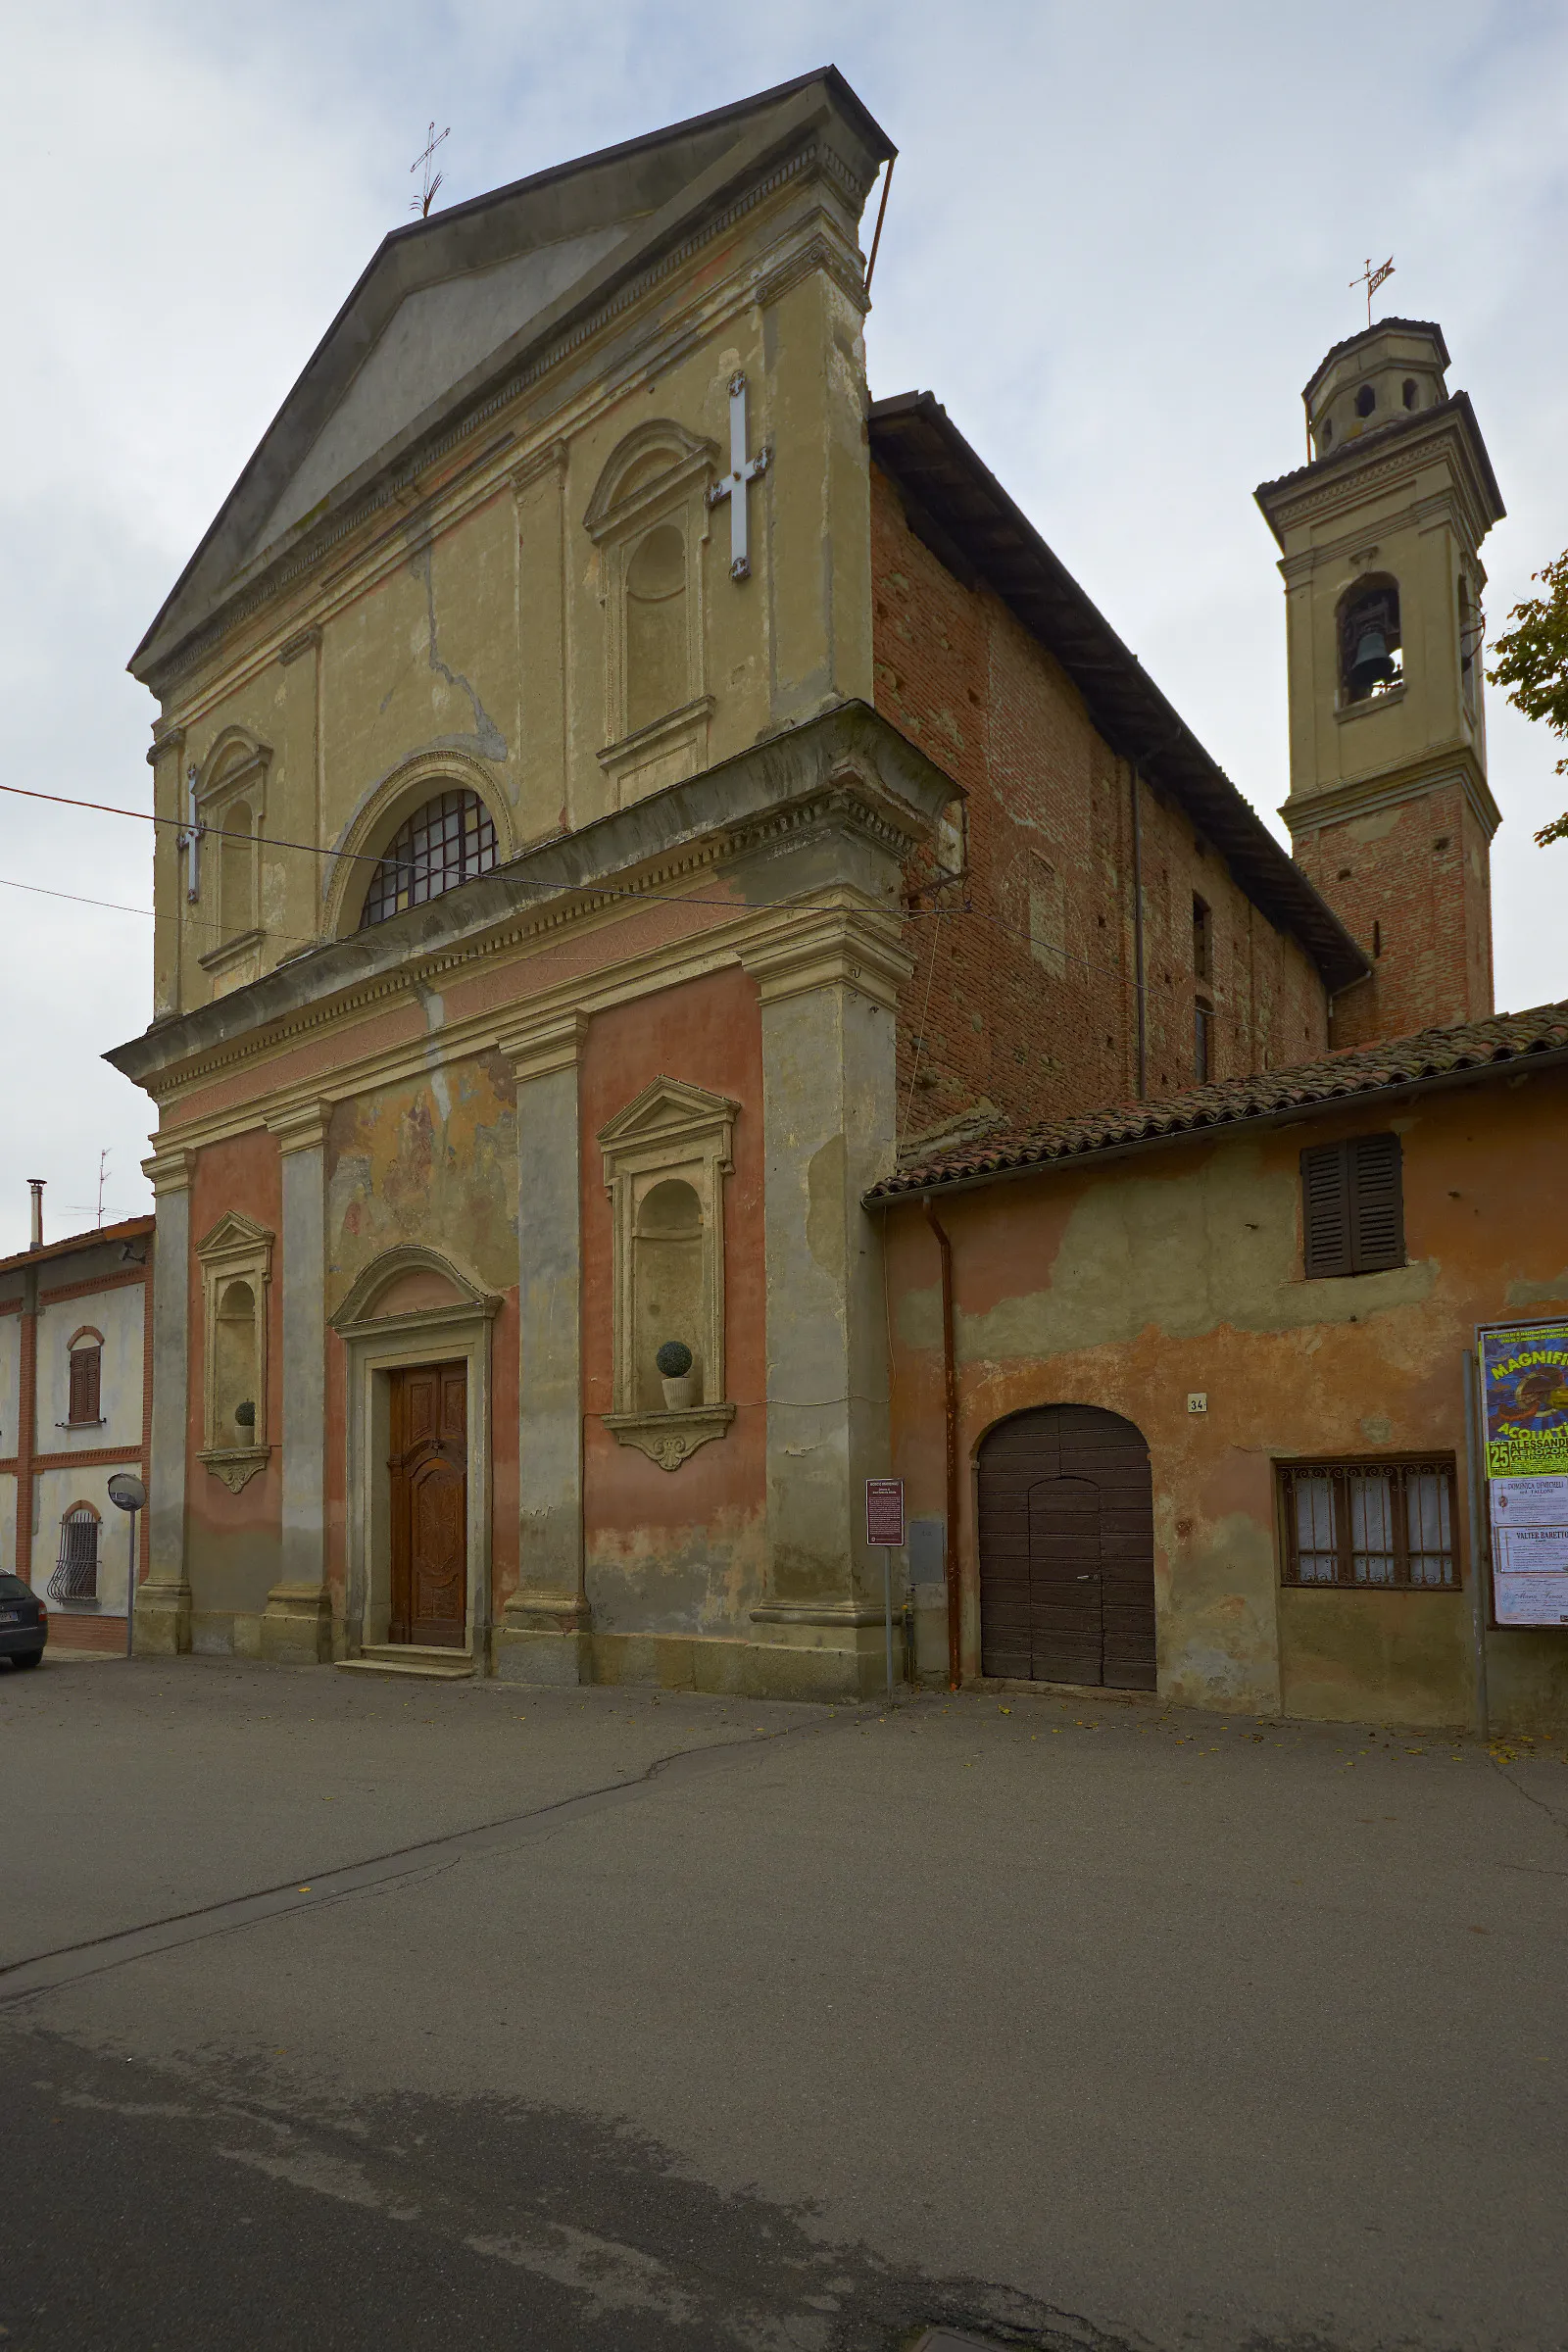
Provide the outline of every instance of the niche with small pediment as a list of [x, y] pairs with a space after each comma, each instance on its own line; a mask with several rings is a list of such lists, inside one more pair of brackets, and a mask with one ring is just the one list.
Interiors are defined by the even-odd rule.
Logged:
[[196, 814], [203, 828], [200, 897], [192, 914], [204, 943], [199, 960], [203, 968], [219, 976], [251, 977], [255, 954], [261, 942], [261, 849], [271, 748], [245, 729], [231, 725], [220, 734], [196, 775]]
[[585, 514], [584, 526], [599, 551], [601, 601], [605, 618], [607, 742], [598, 756], [622, 805], [697, 772], [706, 763], [712, 698], [707, 691], [704, 582], [709, 527], [706, 492], [716, 470], [717, 448], [669, 419], [651, 419], [623, 440], [606, 466]]
[[205, 1341], [203, 1441], [200, 1458], [209, 1470], [236, 1493], [270, 1457], [267, 1424], [268, 1308], [272, 1235], [238, 1212], [230, 1212], [199, 1243], [196, 1254], [201, 1269]]
[[735, 1415], [724, 1386], [724, 1178], [730, 1169], [735, 1102], [681, 1081], [659, 1078], [599, 1133], [613, 1228], [613, 1409], [604, 1423], [619, 1443], [636, 1446], [666, 1471], [676, 1470], [696, 1447], [724, 1434]]

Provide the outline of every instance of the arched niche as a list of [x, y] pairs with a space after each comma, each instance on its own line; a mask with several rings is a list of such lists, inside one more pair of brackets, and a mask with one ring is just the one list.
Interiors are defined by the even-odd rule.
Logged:
[[200, 1457], [209, 1470], [236, 1493], [267, 1463], [270, 1450], [268, 1429], [269, 1296], [272, 1233], [238, 1211], [230, 1211], [196, 1246], [203, 1290], [204, 1358], [204, 1442]]
[[584, 527], [598, 550], [607, 680], [606, 744], [599, 757], [622, 803], [693, 773], [706, 762], [711, 700], [706, 688], [705, 553], [709, 538], [707, 494], [717, 470], [717, 447], [670, 419], [650, 419], [626, 436], [606, 463], [584, 515]]
[[199, 958], [202, 968], [220, 974], [244, 960], [261, 940], [262, 847], [272, 748], [248, 728], [232, 723], [221, 729], [195, 772], [196, 813], [203, 828], [200, 897], [193, 916], [204, 944]]

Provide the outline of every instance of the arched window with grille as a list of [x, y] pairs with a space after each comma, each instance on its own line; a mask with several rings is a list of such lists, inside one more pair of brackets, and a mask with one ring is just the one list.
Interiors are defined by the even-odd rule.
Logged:
[[378, 860], [366, 897], [361, 927], [370, 926], [431, 900], [493, 869], [497, 861], [496, 824], [477, 794], [470, 789], [452, 789], [428, 801], [406, 821]]
[[101, 1419], [101, 1371], [103, 1341], [101, 1333], [90, 1327], [81, 1327], [69, 1342], [69, 1378], [68, 1426], [98, 1425]]
[[80, 1501], [73, 1504], [62, 1517], [59, 1558], [46, 1587], [47, 1599], [62, 1603], [97, 1601], [98, 1595], [98, 1574], [101, 1522], [99, 1513], [90, 1502]]

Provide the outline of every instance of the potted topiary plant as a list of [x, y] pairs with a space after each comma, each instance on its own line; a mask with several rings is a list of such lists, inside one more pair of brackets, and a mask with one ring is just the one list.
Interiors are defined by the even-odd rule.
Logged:
[[656, 1353], [656, 1364], [660, 1375], [666, 1409], [675, 1410], [688, 1408], [697, 1401], [697, 1377], [694, 1371], [692, 1351], [682, 1341], [670, 1340], [661, 1345]]
[[256, 1420], [256, 1406], [254, 1401], [245, 1400], [236, 1405], [234, 1415], [235, 1422], [248, 1440], [253, 1440]]

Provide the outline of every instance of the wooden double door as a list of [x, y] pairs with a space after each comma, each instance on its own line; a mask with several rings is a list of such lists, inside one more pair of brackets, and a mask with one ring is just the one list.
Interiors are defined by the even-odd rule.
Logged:
[[978, 1484], [982, 1672], [989, 1677], [1153, 1690], [1156, 1679], [1151, 1463], [1147, 1445], [1133, 1424], [1101, 1408], [1061, 1404], [1017, 1414], [992, 1431], [980, 1447]]
[[463, 1647], [466, 1632], [466, 1365], [459, 1362], [398, 1369], [390, 1375], [390, 1642], [421, 1645]]

